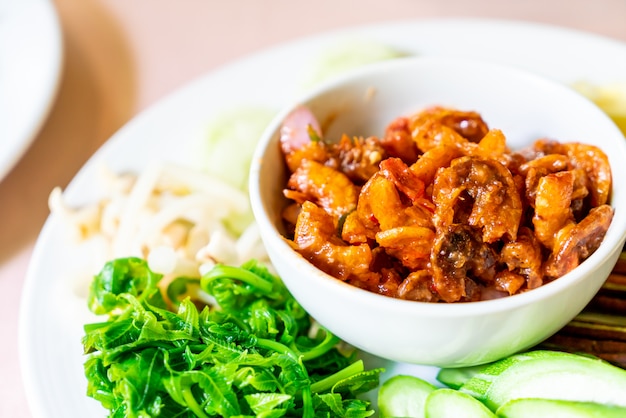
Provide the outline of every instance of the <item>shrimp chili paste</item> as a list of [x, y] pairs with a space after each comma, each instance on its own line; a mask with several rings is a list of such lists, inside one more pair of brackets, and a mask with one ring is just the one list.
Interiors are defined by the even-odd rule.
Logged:
[[489, 127], [478, 113], [434, 106], [411, 116], [393, 119], [382, 137], [343, 137], [334, 142], [324, 140], [319, 124], [308, 109], [300, 106], [285, 119], [281, 132], [281, 147], [290, 175], [283, 193], [290, 203], [282, 212], [293, 248], [320, 269], [340, 280], [366, 290], [395, 298], [428, 302], [468, 302], [507, 296], [534, 289], [569, 272], [598, 248], [612, 220], [613, 208], [607, 204], [611, 188], [611, 172], [607, 156], [597, 147], [580, 143], [562, 143], [549, 139], [539, 139], [526, 149], [514, 152], [508, 150], [503, 132]]

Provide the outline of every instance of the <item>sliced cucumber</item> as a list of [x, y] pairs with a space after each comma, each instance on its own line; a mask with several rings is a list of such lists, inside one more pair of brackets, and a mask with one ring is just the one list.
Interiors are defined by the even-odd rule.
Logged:
[[209, 122], [204, 140], [199, 145], [196, 157], [196, 163], [200, 168], [243, 191], [247, 191], [249, 168], [254, 150], [261, 135], [275, 114], [275, 110], [259, 107], [240, 107], [242, 108], [231, 109], [215, 116], [213, 120]]
[[334, 42], [332, 46], [323, 49], [322, 53], [315, 57], [308, 66], [308, 70], [304, 76], [302, 84], [304, 89], [308, 89], [322, 82], [349, 70], [368, 64], [389, 59], [400, 58], [407, 55], [391, 46], [371, 41], [348, 40], [338, 43]]
[[447, 386], [454, 389], [458, 389], [471, 378], [489, 365], [477, 365], [479, 366], [474, 366], [455, 368], [444, 368], [439, 371], [436, 377], [438, 381]]
[[626, 417], [626, 409], [625, 407], [588, 402], [542, 399], [530, 398], [532, 399], [518, 399], [510, 401], [501, 406], [497, 411], [497, 416], [504, 418], [622, 418]]
[[378, 398], [378, 405], [381, 418], [397, 417], [410, 418], [424, 418], [424, 403], [426, 398], [429, 394], [437, 389], [434, 385], [417, 377], [408, 375], [396, 375], [385, 381], [379, 389]]
[[478, 399], [494, 411], [508, 401], [523, 398], [535, 398], [593, 402], [626, 407], [626, 371], [596, 358], [560, 352], [539, 350], [512, 356], [492, 364], [467, 381], [460, 390]]
[[455, 390], [447, 388], [443, 388], [431, 392], [426, 398], [424, 406], [424, 418], [456, 418], [460, 417], [469, 418], [494, 418], [497, 416], [492, 412], [482, 403], [468, 394]]

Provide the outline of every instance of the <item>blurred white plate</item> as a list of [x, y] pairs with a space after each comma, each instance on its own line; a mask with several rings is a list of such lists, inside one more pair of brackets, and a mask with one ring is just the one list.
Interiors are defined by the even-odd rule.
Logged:
[[[296, 94], [301, 93], [303, 78], [314, 59], [338, 42], [350, 41], [383, 43], [410, 54], [438, 54], [464, 56], [496, 61], [526, 68], [564, 83], [571, 83], [581, 80], [600, 83], [619, 81], [626, 79], [626, 44], [585, 33], [528, 23], [481, 20], [428, 20], [398, 22], [334, 32], [288, 43], [235, 62], [188, 85], [139, 115], [111, 138], [80, 171], [67, 190], [70, 203], [77, 204], [93, 201], [98, 195], [96, 176], [97, 166], [103, 162], [116, 170], [139, 170], [153, 158], [179, 162], [191, 162], [196, 142], [202, 138], [210, 118], [229, 108], [253, 105], [276, 109], [288, 103]], [[86, 383], [83, 373], [82, 325], [93, 319], [88, 312], [82, 294], [85, 288], [82, 252], [70, 246], [66, 231], [58, 219], [51, 217], [44, 226], [34, 252], [24, 288], [19, 329], [22, 371], [30, 404], [34, 417], [107, 416], [100, 405], [85, 395]], [[437, 369], [399, 364], [385, 364], [390, 374], [400, 371], [414, 373], [433, 381]]]
[[61, 28], [52, 0], [0, 0], [0, 181], [7, 174], [27, 149], [43, 124], [55, 97], [62, 65], [63, 45]]

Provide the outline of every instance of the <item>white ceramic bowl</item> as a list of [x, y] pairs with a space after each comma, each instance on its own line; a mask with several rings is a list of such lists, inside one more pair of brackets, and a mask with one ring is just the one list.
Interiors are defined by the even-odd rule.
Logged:
[[[378, 356], [397, 361], [451, 367], [478, 364], [495, 360], [532, 346], [556, 332], [584, 308], [612, 270], [626, 237], [626, 141], [614, 124], [594, 105], [570, 89], [516, 69], [473, 61], [426, 57], [395, 60], [362, 68], [324, 85], [298, 100], [279, 114], [261, 137], [251, 168], [250, 191], [254, 213], [273, 264], [289, 289], [306, 310], [324, 326], [350, 344]], [[575, 141], [597, 145], [608, 154], [614, 178], [611, 203], [615, 210], [612, 223], [599, 249], [572, 272], [544, 286], [522, 294], [489, 301], [449, 304], [437, 304], [400, 300], [375, 294], [344, 283], [322, 272], [289, 247], [282, 235], [281, 210], [286, 203], [282, 195], [286, 180], [283, 159], [279, 147], [279, 130], [284, 117], [299, 103], [308, 106], [320, 121], [333, 120], [324, 133], [326, 137], [336, 137], [344, 132], [353, 135], [382, 135], [385, 126], [397, 116], [410, 114], [426, 106], [441, 105], [479, 112], [490, 127], [503, 130], [512, 149], [529, 145], [536, 139], [546, 136], [564, 142]]]

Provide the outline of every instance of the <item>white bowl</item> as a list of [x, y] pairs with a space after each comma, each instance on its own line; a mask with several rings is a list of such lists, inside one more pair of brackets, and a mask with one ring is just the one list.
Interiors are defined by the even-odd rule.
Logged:
[[[492, 361], [533, 346], [557, 331], [581, 311], [594, 295], [612, 270], [626, 239], [626, 154], [626, 140], [610, 119], [591, 103], [571, 89], [516, 69], [486, 63], [448, 58], [423, 57], [395, 60], [365, 67], [326, 84], [298, 100], [278, 114], [260, 140], [251, 168], [250, 192], [254, 213], [272, 262], [291, 293], [317, 321], [347, 342], [374, 355], [396, 361], [449, 367], [473, 365]], [[382, 135], [387, 124], [399, 115], [407, 115], [426, 106], [440, 105], [479, 112], [490, 127], [502, 129], [507, 138], [507, 144], [513, 149], [529, 145], [536, 139], [548, 137], [564, 142], [574, 141], [597, 145], [607, 154], [612, 168], [613, 186], [610, 202], [615, 210], [612, 222], [599, 249], [573, 271], [550, 283], [525, 293], [494, 300], [456, 304], [425, 303], [395, 299], [366, 291], [342, 282], [319, 270], [291, 248], [283, 237], [281, 210], [286, 203], [281, 192], [286, 183], [284, 160], [279, 147], [279, 130], [284, 117], [299, 104], [309, 107], [320, 121], [333, 120], [324, 133], [325, 137], [337, 137], [344, 132], [353, 135]]]

